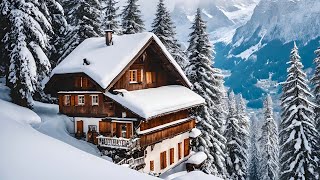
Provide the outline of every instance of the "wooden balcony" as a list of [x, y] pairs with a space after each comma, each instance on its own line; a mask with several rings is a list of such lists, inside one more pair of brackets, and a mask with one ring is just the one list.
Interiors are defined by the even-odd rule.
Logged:
[[128, 139], [120, 137], [119, 138], [115, 137], [106, 137], [101, 135], [97, 137], [98, 141], [98, 145], [101, 147], [114, 148], [118, 149], [131, 150], [136, 148], [140, 148], [140, 140], [139, 138], [133, 139]]

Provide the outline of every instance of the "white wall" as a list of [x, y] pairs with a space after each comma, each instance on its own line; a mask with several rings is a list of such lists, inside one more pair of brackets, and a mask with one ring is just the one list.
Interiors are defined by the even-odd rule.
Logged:
[[[99, 130], [99, 121], [103, 120], [100, 118], [96, 118], [80, 117], [75, 117], [75, 124], [74, 122], [75, 130], [75, 134], [77, 130], [77, 121], [78, 121], [82, 120], [83, 122], [83, 127], [84, 133], [86, 133], [87, 135], [88, 129], [88, 125], [96, 125], [97, 127], [97, 133]], [[87, 141], [87, 137], [86, 135], [86, 139]]]
[[[148, 173], [150, 172], [150, 161], [154, 160], [154, 173], [162, 173], [170, 169], [180, 162], [184, 159], [184, 139], [190, 138], [189, 137], [189, 132], [187, 132], [180, 135], [174, 137], [170, 139], [167, 139], [159, 143], [155, 144], [153, 150], [151, 150], [151, 145], [146, 148], [147, 155], [146, 153], [145, 161], [146, 165], [143, 170], [143, 172]], [[164, 151], [166, 151], [167, 166], [166, 168], [161, 170], [160, 167], [160, 153]], [[171, 166], [170, 164], [170, 149], [174, 147], [174, 162]], [[178, 143], [182, 143], [181, 149], [181, 153], [182, 157], [179, 161], [178, 159]]]

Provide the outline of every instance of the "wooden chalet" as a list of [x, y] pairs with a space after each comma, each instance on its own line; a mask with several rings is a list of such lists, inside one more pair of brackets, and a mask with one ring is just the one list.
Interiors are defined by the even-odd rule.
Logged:
[[190, 153], [190, 140], [189, 133], [195, 126], [195, 119], [189, 115], [190, 110], [205, 103], [204, 99], [190, 90], [190, 83], [179, 66], [160, 41], [153, 33], [145, 33], [117, 36], [112, 37], [112, 32], [107, 30], [105, 38], [89, 38], [82, 43], [63, 61], [53, 70], [50, 80], [46, 84], [46, 92], [59, 98], [59, 112], [75, 119], [75, 136], [96, 144], [103, 153], [110, 156], [119, 164], [127, 164], [131, 167], [147, 173], [152, 172], [158, 174], [163, 173], [188, 157]]

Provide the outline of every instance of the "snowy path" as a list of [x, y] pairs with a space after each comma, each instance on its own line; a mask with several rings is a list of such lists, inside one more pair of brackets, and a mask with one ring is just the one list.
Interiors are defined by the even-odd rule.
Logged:
[[64, 115], [58, 114], [58, 105], [41, 103], [42, 102], [36, 102], [34, 110], [40, 117], [41, 119], [41, 123], [33, 125], [34, 128], [40, 132], [47, 135], [66, 143], [79, 149], [96, 156], [100, 157], [100, 155], [99, 151], [95, 145], [88, 143], [84, 141], [75, 139], [75, 138], [70, 135], [70, 132], [74, 132], [74, 126], [72, 120], [72, 118], [70, 118]]

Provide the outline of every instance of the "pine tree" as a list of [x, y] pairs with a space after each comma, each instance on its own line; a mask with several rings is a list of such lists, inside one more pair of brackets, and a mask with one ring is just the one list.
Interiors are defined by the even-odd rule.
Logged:
[[226, 121], [226, 125], [225, 136], [227, 140], [226, 149], [226, 164], [227, 172], [228, 172], [231, 179], [244, 180], [246, 179], [247, 163], [247, 151], [248, 150], [243, 147], [243, 139], [241, 139], [241, 135], [243, 134], [243, 129], [241, 128], [241, 124], [239, 119], [237, 118], [239, 117], [236, 102], [235, 96], [233, 92], [232, 91], [229, 95], [229, 113]]
[[278, 136], [278, 132], [276, 123], [274, 119], [273, 110], [273, 106], [271, 97], [268, 95], [264, 103], [264, 121], [262, 127], [262, 133], [260, 138], [259, 141], [261, 153], [261, 160], [259, 164], [259, 168], [260, 176], [261, 180], [276, 180], [278, 179], [279, 169], [279, 151]]
[[197, 118], [197, 128], [201, 130], [202, 134], [196, 141], [196, 145], [193, 150], [200, 151], [204, 151], [208, 156], [208, 160], [202, 168], [203, 171], [220, 176], [225, 176], [225, 158], [224, 151], [226, 141], [222, 134], [221, 129], [224, 119], [224, 112], [222, 108], [222, 99], [224, 95], [223, 78], [218, 69], [212, 68], [212, 48], [208, 36], [205, 23], [201, 18], [200, 10], [198, 9], [196, 17], [192, 27], [193, 31], [190, 35], [190, 44], [188, 50], [190, 61], [186, 71], [189, 79], [193, 85], [193, 90], [200, 95], [206, 100], [206, 105], [200, 108], [192, 114]]
[[316, 116], [315, 121], [316, 127], [319, 133], [320, 133], [320, 48], [319, 48], [315, 51], [316, 57], [314, 61], [314, 62], [316, 66], [315, 72], [313, 78], [312, 77], [312, 82], [314, 86], [315, 101], [318, 106], [315, 112], [316, 112]]
[[121, 16], [122, 16], [122, 29], [123, 29], [122, 33], [125, 34], [132, 34], [139, 33], [145, 30], [143, 21], [141, 18], [141, 12], [139, 9], [139, 5], [137, 5], [137, 1], [139, 0], [127, 0], [127, 4], [128, 5], [124, 6]]
[[115, 34], [119, 34], [120, 33], [120, 29], [119, 25], [120, 23], [118, 20], [119, 16], [117, 13], [117, 12], [119, 9], [120, 8], [116, 6], [118, 2], [114, 0], [103, 0], [103, 1], [105, 7], [103, 8], [104, 16], [102, 23], [102, 27], [105, 29], [109, 29], [113, 30]]
[[248, 179], [251, 180], [259, 180], [260, 178], [260, 176], [258, 168], [261, 157], [260, 156], [259, 146], [258, 141], [259, 130], [257, 117], [254, 114], [251, 119], [250, 130], [250, 158], [249, 162]]
[[51, 70], [51, 66], [46, 54], [51, 48], [49, 41], [49, 37], [54, 33], [50, 22], [47, 18], [48, 14], [46, 1], [27, 2], [19, 0], [5, 0], [1, 1], [0, 10], [1, 14], [7, 19], [8, 27], [2, 40], [5, 48], [4, 58], [8, 62], [7, 79], [7, 84], [11, 89], [11, 96], [14, 103], [25, 106], [32, 107], [33, 103], [33, 96], [42, 91], [41, 81], [48, 76]]
[[182, 68], [183, 68], [184, 70], [188, 63], [187, 57], [185, 53], [181, 50], [181, 46], [176, 38], [175, 26], [174, 25], [171, 19], [170, 13], [169, 12], [166, 8], [163, 2], [165, 0], [159, 0], [159, 2], [157, 6], [156, 18], [154, 20], [152, 24], [152, 30], [151, 30], [162, 42], [166, 47], [171, 54]]
[[65, 37], [68, 30], [68, 24], [66, 20], [63, 7], [55, 0], [46, 0], [46, 2], [48, 9], [48, 18], [51, 22], [54, 33], [51, 37], [50, 39], [50, 43], [52, 47], [49, 56], [50, 62], [53, 68], [56, 64], [57, 64], [60, 57], [63, 53], [63, 49], [62, 49]]
[[81, 43], [87, 38], [96, 37], [102, 36], [101, 25], [101, 6], [100, 2], [96, 0], [79, 1], [69, 0], [65, 0], [63, 6], [64, 4], [67, 20], [71, 27], [67, 33], [64, 41], [64, 45], [61, 49], [62, 54], [58, 62], [60, 62], [68, 55]]
[[291, 52], [290, 57], [290, 61], [287, 63], [291, 66], [287, 69], [288, 75], [286, 80], [282, 85], [282, 89], [283, 93], [281, 99], [282, 112], [281, 116], [282, 120], [280, 126], [280, 163], [281, 168], [280, 173], [280, 179], [317, 179], [317, 171], [319, 171], [317, 161], [316, 153], [317, 137], [318, 135], [314, 125], [314, 117], [313, 104], [308, 100], [312, 97], [307, 82], [306, 75], [303, 71], [303, 65], [302, 65], [296, 44], [294, 42], [294, 47]]

